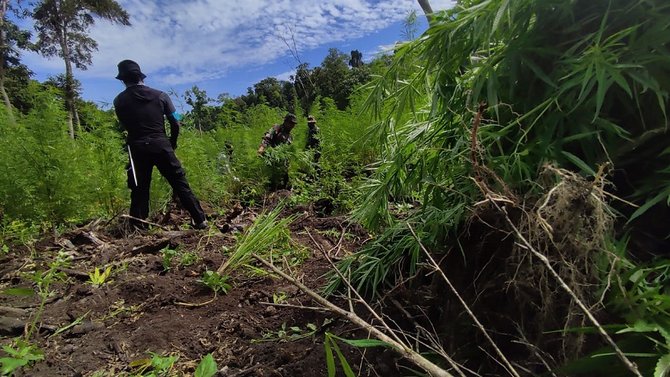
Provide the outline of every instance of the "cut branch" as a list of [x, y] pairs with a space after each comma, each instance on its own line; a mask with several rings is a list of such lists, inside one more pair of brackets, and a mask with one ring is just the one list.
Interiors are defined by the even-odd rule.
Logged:
[[326, 309], [344, 318], [370, 333], [378, 339], [388, 344], [396, 351], [404, 357], [423, 369], [432, 376], [437, 377], [453, 377], [453, 375], [436, 365], [419, 354], [406, 345], [393, 339], [354, 313], [345, 310], [335, 305], [279, 269], [256, 254], [251, 254], [254, 258], [283, 278], [297, 287]]
[[447, 284], [476, 325], [482, 332], [484, 336], [494, 349], [506, 367], [507, 371], [512, 375], [516, 377], [521, 377], [493, 340], [489, 335], [487, 331], [452, 284], [443, 271], [438, 265], [424, 246], [409, 223], [406, 223], [409, 229], [419, 244], [420, 248], [426, 255], [434, 270], [438, 272], [443, 279]]

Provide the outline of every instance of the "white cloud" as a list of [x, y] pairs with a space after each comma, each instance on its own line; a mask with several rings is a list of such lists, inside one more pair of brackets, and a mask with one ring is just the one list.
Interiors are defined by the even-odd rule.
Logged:
[[275, 78], [281, 81], [290, 81], [291, 76], [295, 76], [296, 74], [296, 70], [292, 70], [278, 74], [274, 76]]
[[454, 6], [455, 4], [455, 0], [431, 0], [430, 3], [432, 8], [434, 12], [436, 11], [448, 9]]
[[[99, 47], [88, 70], [77, 74], [80, 78], [107, 78], [115, 76], [117, 63], [124, 59], [135, 59], [147, 75], [164, 84], [175, 85], [224, 77], [232, 69], [259, 67], [290, 55], [287, 43], [295, 46], [299, 52], [367, 35], [405, 18], [410, 9], [420, 11], [416, 0], [257, 0], [235, 1], [209, 0], [118, 0], [131, 17], [132, 27], [124, 27], [99, 20], [91, 32]], [[26, 62], [36, 70], [61, 72], [63, 64], [59, 59], [48, 60], [29, 54]], [[430, 2], [436, 10], [449, 6], [453, 2], [444, 0]]]

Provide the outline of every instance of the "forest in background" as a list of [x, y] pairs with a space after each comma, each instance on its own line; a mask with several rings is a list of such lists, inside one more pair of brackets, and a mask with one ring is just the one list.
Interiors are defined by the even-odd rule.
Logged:
[[[358, 251], [339, 262], [324, 291], [333, 298], [352, 287], [370, 302], [382, 302], [393, 292], [406, 292], [399, 298], [410, 320], [398, 324], [417, 352], [440, 369], [409, 359], [433, 375], [667, 376], [670, 369], [670, 261], [668, 257], [670, 186], [670, 150], [667, 109], [670, 80], [670, 5], [663, 1], [462, 0], [451, 10], [430, 15], [430, 26], [424, 34], [396, 47], [394, 54], [363, 63], [358, 54], [332, 50], [319, 67], [299, 66], [292, 81], [262, 80], [241, 97], [218, 96], [216, 104], [196, 86], [181, 97], [189, 106], [177, 151], [197, 196], [219, 213], [238, 203], [249, 208], [264, 202], [272, 161], [289, 161], [293, 188], [285, 206], [316, 204], [326, 215], [348, 214], [372, 236]], [[27, 35], [4, 18], [2, 88], [10, 107], [0, 105], [0, 252], [7, 256], [47, 235], [53, 237], [94, 218], [112, 219], [127, 210], [124, 139], [113, 114], [79, 98], [71, 72], [43, 83], [30, 80], [29, 68], [20, 64], [19, 49], [27, 47]], [[296, 141], [261, 158], [255, 153], [262, 134], [288, 111], [297, 113]], [[322, 134], [322, 159], [317, 172], [310, 152], [304, 150], [307, 114], [315, 115]], [[171, 194], [165, 182], [157, 178], [152, 189], [152, 210], [158, 213], [170, 204]], [[121, 9], [109, 8], [102, 18], [127, 23]]]

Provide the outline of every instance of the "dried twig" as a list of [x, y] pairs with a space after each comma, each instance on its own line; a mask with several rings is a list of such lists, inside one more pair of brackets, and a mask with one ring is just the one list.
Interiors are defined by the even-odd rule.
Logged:
[[[359, 302], [369, 311], [372, 316], [376, 319], [390, 332], [391, 336], [395, 338], [398, 343], [402, 343], [402, 341], [390, 328], [386, 323], [382, 317], [370, 306], [350, 283], [349, 279], [346, 278], [332, 261], [322, 246], [315, 241], [310, 232], [306, 229], [307, 233], [312, 240], [313, 241], [329, 263], [331, 267], [345, 284], [351, 294], [352, 291], [356, 296]], [[351, 310], [350, 308], [351, 313], [354, 313], [353, 308], [351, 305], [352, 300], [349, 299]]]
[[475, 315], [461, 296], [443, 271], [435, 261], [422, 243], [409, 223], [407, 225], [412, 234], [418, 242], [421, 249], [426, 255], [435, 271], [438, 272], [443, 279], [457, 298], [468, 314], [473, 320], [476, 325], [482, 332], [484, 336], [494, 349], [504, 364], [508, 372], [515, 377], [521, 377], [493, 340], [489, 335], [487, 331]]
[[259, 304], [268, 306], [281, 307], [300, 309], [323, 312], [328, 310], [322, 307], [316, 307], [299, 305], [285, 304], [279, 303], [263, 302], [259, 302]]
[[173, 304], [187, 307], [201, 307], [206, 305], [214, 301], [217, 297], [217, 293], [215, 290], [214, 295], [215, 296], [211, 299], [207, 301], [200, 303], [188, 303], [176, 301]]
[[376, 338], [386, 343], [401, 355], [426, 371], [432, 376], [437, 377], [453, 377], [453, 375], [433, 363], [401, 342], [395, 340], [354, 313], [345, 310], [335, 305], [324, 298], [304, 285], [255, 254], [252, 254], [253, 257], [274, 272], [297, 287], [325, 308], [334, 313], [341, 316], [372, 334]]
[[121, 217], [130, 219], [136, 221], [146, 224], [154, 226], [160, 228], [164, 230], [168, 230], [170, 229], [166, 227], [156, 223], [151, 222], [132, 216], [124, 214], [122, 214]]

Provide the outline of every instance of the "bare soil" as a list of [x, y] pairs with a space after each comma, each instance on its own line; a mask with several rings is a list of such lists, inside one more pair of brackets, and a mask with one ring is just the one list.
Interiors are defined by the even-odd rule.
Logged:
[[[315, 306], [307, 296], [285, 281], [269, 275], [240, 270], [231, 273], [232, 289], [226, 294], [216, 295], [200, 281], [204, 270], [217, 270], [235, 244], [237, 233], [250, 225], [260, 210], [237, 207], [221, 215], [212, 215], [213, 226], [206, 232], [187, 229], [188, 218], [178, 209], [152, 220], [162, 224], [149, 231], [128, 233], [121, 218], [108, 223], [92, 222], [58, 237], [47, 237], [32, 250], [13, 250], [0, 265], [0, 291], [13, 287], [35, 287], [26, 275], [39, 270], [44, 271], [60, 251], [72, 257], [72, 263], [64, 270], [65, 280], [53, 284], [54, 294], [48, 299], [37, 332], [31, 337], [44, 353], [44, 360], [18, 372], [18, 376], [93, 376], [114, 376], [132, 374], [134, 361], [150, 357], [150, 353], [179, 356], [171, 375], [191, 376], [200, 358], [211, 352], [218, 365], [220, 376], [327, 376], [323, 339], [326, 331], [350, 338], [365, 337], [348, 324], [327, 313], [275, 304]], [[324, 283], [329, 266], [320, 249], [337, 257], [356, 250], [368, 235], [345, 222], [345, 217], [319, 217], [307, 207], [290, 210], [298, 217], [291, 227], [294, 241], [309, 251], [308, 259], [289, 269], [292, 274], [317, 291]], [[341, 345], [356, 375], [380, 375], [373, 370], [381, 368], [383, 376], [397, 375], [393, 366], [392, 358], [388, 351], [368, 351], [365, 359], [360, 351]], [[36, 313], [39, 301], [36, 296], [22, 297], [1, 294], [0, 307], [25, 309], [29, 316], [17, 319], [26, 322], [26, 327], [17, 333], [5, 332], [0, 344], [8, 344], [13, 337], [21, 336]], [[113, 266], [112, 280], [99, 287], [92, 287], [87, 274], [97, 267]], [[168, 246], [182, 253], [173, 259], [169, 270], [164, 270], [162, 250]], [[316, 332], [296, 341], [290, 336], [309, 333], [308, 325], [316, 326]], [[186, 252], [196, 257], [192, 264], [178, 262]], [[71, 324], [80, 317], [82, 322], [55, 335], [55, 331]]]

